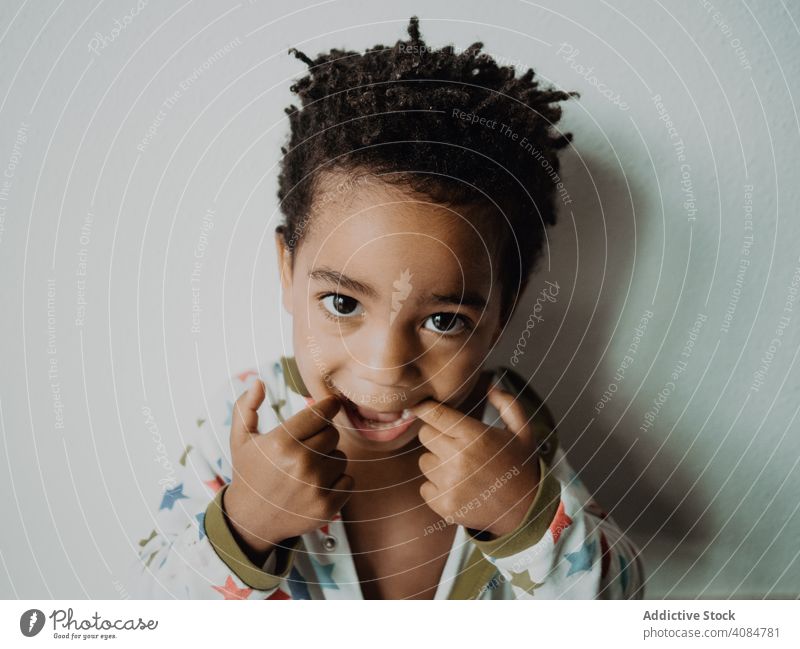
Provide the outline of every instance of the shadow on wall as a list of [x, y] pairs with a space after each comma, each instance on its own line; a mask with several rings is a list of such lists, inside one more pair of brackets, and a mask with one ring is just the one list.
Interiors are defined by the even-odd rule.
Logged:
[[[680, 466], [683, 453], [658, 440], [653, 444], [642, 438], [638, 427], [647, 409], [651, 391], [641, 391], [632, 404], [619, 393], [599, 416], [593, 408], [615, 374], [621, 359], [605, 350], [624, 308], [627, 322], [631, 322], [633, 310], [645, 310], [650, 304], [625, 305], [639, 292], [632, 283], [635, 243], [640, 247], [656, 220], [644, 217], [660, 206], [647, 204], [644, 195], [612, 160], [569, 149], [562, 153], [561, 174], [573, 202], [559, 206], [559, 223], [548, 232], [549, 242], [525, 295], [489, 362], [515, 368], [548, 405], [557, 422], [560, 442], [571, 464], [589, 490], [627, 533], [642, 541], [640, 547], [646, 555], [648, 539], [658, 536], [660, 546], [698, 545], [710, 536], [703, 520], [699, 490], [689, 490], [696, 477]], [[636, 374], [644, 375], [652, 359], [635, 358]], [[623, 387], [625, 394], [633, 394], [639, 386], [632, 381]], [[619, 327], [613, 335], [623, 341], [631, 333]], [[662, 419], [654, 430], [664, 430], [667, 421]], [[636, 269], [638, 282], [642, 268], [640, 256]], [[660, 241], [661, 231], [652, 235]]]

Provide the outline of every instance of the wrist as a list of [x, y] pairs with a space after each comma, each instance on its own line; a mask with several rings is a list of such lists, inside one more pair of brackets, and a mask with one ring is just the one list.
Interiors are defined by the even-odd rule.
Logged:
[[535, 499], [538, 492], [541, 479], [541, 473], [539, 469], [537, 457], [534, 471], [532, 471], [531, 479], [527, 487], [522, 488], [521, 493], [526, 495], [519, 497], [513, 497], [514, 504], [506, 509], [492, 524], [482, 530], [489, 541], [510, 534], [519, 528], [525, 519], [526, 515]]
[[519, 504], [496, 520], [492, 525], [488, 526], [482, 530], [485, 540], [494, 540], [510, 533], [517, 529], [520, 525], [529, 506], [532, 501], [533, 495], [528, 499]]
[[252, 520], [252, 516], [247, 514], [253, 510], [238, 497], [238, 492], [232, 490], [232, 484], [225, 487], [222, 497], [222, 510], [226, 521], [237, 543], [253, 563], [260, 566], [265, 562], [270, 553], [278, 543], [264, 536], [250, 531], [243, 525], [244, 521]]

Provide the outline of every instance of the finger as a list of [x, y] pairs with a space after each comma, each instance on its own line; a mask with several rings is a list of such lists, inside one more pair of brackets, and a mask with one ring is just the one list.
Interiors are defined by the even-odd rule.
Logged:
[[454, 440], [428, 424], [423, 424], [418, 433], [418, 438], [420, 442], [429, 451], [438, 456], [441, 460], [445, 460], [457, 451], [452, 445]]
[[346, 498], [350, 496], [354, 487], [354, 478], [350, 474], [342, 473], [331, 485], [328, 489], [330, 492], [343, 494], [342, 495]]
[[498, 412], [502, 420], [506, 425], [508, 429], [516, 435], [525, 438], [528, 442], [533, 437], [528, 415], [521, 400], [517, 399], [511, 394], [500, 388], [495, 386], [489, 391], [487, 396], [489, 401]]
[[232, 408], [231, 443], [240, 444], [248, 440], [251, 435], [258, 432], [258, 415], [257, 411], [265, 397], [265, 387], [261, 379], [256, 379], [251, 385], [237, 400]]
[[335, 449], [328, 454], [316, 456], [319, 462], [318, 468], [319, 486], [326, 488], [330, 488], [347, 469], [348, 458], [341, 450]]
[[420, 487], [419, 492], [421, 496], [429, 507], [438, 514], [443, 515], [438, 510], [437, 499], [439, 494], [439, 490], [433, 482], [429, 481], [424, 481]]
[[437, 485], [439, 484], [436, 474], [438, 469], [441, 467], [441, 461], [434, 453], [426, 452], [421, 454], [418, 460], [418, 464], [420, 469], [427, 479]]
[[332, 495], [332, 503], [336, 510], [340, 511], [351, 496], [355, 485], [354, 478], [350, 475], [345, 473], [340, 476], [332, 485], [329, 490]]
[[327, 426], [332, 425], [332, 420], [342, 404], [337, 395], [329, 395], [291, 417], [285, 422], [284, 427], [292, 436], [299, 440], [304, 440], [312, 436]]
[[459, 436], [459, 432], [465, 429], [468, 425], [469, 417], [463, 413], [441, 402], [432, 399], [428, 399], [410, 408], [411, 412], [425, 422], [443, 433], [452, 437]]
[[321, 454], [327, 454], [334, 450], [337, 446], [340, 438], [339, 433], [333, 426], [327, 426], [306, 439], [298, 442], [314, 452]]

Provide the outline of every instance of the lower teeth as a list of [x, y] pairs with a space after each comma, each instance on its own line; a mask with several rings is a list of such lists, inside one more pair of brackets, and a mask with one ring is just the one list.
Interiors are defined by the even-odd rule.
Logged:
[[368, 423], [371, 428], [376, 429], [381, 429], [392, 428], [401, 424], [412, 417], [411, 411], [405, 408], [402, 412], [400, 417], [391, 422], [383, 422], [369, 419], [365, 419], [365, 422]]

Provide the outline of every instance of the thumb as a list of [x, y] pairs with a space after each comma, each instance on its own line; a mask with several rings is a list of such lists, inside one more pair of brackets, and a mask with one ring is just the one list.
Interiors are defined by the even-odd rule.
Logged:
[[232, 444], [241, 444], [248, 440], [251, 434], [258, 433], [258, 415], [257, 410], [264, 400], [265, 396], [265, 388], [262, 379], [256, 379], [246, 391], [238, 398], [233, 407], [232, 413], [231, 440]]
[[529, 420], [530, 418], [523, 405], [522, 401], [516, 398], [510, 393], [494, 385], [489, 391], [487, 397], [492, 406], [497, 410], [502, 420], [510, 431], [527, 442], [533, 442], [534, 438], [532, 427]]

